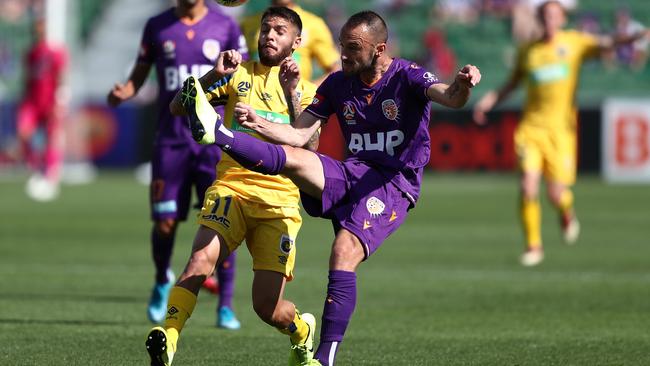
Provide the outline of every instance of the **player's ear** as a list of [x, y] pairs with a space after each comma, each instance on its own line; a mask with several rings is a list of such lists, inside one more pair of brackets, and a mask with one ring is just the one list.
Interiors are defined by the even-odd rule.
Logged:
[[377, 44], [375, 48], [375, 55], [379, 57], [380, 56], [386, 51], [386, 43], [382, 43], [384, 42]]
[[298, 35], [294, 40], [292, 48], [294, 50], [300, 47], [302, 40], [302, 39], [300, 35]]

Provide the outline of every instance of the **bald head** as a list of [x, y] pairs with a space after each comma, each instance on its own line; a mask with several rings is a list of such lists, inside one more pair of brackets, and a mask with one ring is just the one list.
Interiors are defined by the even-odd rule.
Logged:
[[360, 26], [365, 27], [375, 43], [383, 43], [387, 42], [388, 34], [387, 25], [381, 16], [372, 11], [366, 10], [357, 13], [351, 16], [344, 25], [342, 31], [355, 29]]

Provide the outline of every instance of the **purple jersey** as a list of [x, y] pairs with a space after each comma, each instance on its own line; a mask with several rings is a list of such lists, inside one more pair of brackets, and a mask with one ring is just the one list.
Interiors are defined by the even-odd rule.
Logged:
[[430, 141], [428, 130], [430, 115], [429, 101], [426, 95], [427, 88], [438, 81], [433, 74], [424, 70], [419, 66], [407, 60], [395, 58], [382, 78], [371, 86], [367, 85], [357, 76], [346, 76], [341, 70], [329, 76], [318, 89], [314, 101], [306, 110], [316, 116], [325, 119], [334, 112], [337, 116], [350, 154], [349, 159], [362, 160], [378, 168], [388, 180], [408, 196], [414, 204], [419, 195], [423, 167], [428, 163], [430, 155]]
[[208, 13], [196, 23], [191, 24], [183, 22], [174, 14], [174, 7], [149, 19], [145, 26], [137, 63], [155, 64], [159, 88], [159, 121], [156, 144], [169, 144], [186, 143], [193, 140], [185, 118], [173, 116], [169, 111], [169, 104], [177, 92], [181, 87], [184, 80], [191, 75], [199, 77], [211, 70], [220, 52], [225, 50], [236, 49], [247, 59], [246, 43], [236, 22], [228, 16], [221, 13], [213, 7], [208, 7]]

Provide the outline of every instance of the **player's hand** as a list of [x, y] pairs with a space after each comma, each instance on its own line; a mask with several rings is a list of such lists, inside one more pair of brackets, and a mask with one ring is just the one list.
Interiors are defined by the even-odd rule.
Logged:
[[220, 53], [218, 57], [214, 68], [216, 73], [223, 76], [231, 74], [235, 72], [238, 66], [242, 63], [243, 59], [241, 54], [235, 50], [228, 50]]
[[246, 104], [242, 102], [238, 102], [235, 106], [233, 112], [235, 120], [244, 127], [255, 130], [255, 125], [257, 115], [255, 111], [251, 106]]
[[122, 84], [118, 83], [114, 85], [114, 86], [109, 93], [107, 97], [107, 103], [112, 107], [116, 107], [123, 102], [131, 98], [134, 94], [134, 89], [132, 83]]
[[293, 58], [292, 56], [287, 57], [280, 63], [279, 80], [285, 94], [289, 94], [297, 88], [298, 83], [300, 79], [300, 75], [299, 66]]
[[473, 111], [473, 118], [476, 124], [481, 125], [485, 125], [488, 121], [486, 115], [486, 113], [490, 111], [496, 103], [497, 97], [496, 92], [490, 91], [483, 96], [475, 105]]
[[474, 108], [473, 111], [473, 119], [475, 123], [479, 125], [483, 125], [487, 124], [486, 110], [478, 105], [477, 103]]
[[481, 75], [480, 71], [476, 66], [468, 64], [461, 68], [456, 75], [455, 80], [456, 82], [469, 88], [471, 88], [475, 86], [479, 83], [481, 79]]

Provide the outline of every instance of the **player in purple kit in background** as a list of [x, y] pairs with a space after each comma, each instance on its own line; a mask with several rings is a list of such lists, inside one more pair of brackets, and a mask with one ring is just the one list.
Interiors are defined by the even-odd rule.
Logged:
[[[376, 251], [383, 241], [403, 223], [409, 210], [415, 206], [419, 195], [423, 170], [430, 156], [430, 139], [428, 133], [430, 114], [429, 101], [458, 109], [467, 102], [471, 88], [480, 81], [481, 75], [476, 66], [466, 65], [456, 74], [454, 82], [450, 85], [439, 82], [435, 76], [410, 61], [390, 57], [386, 52], [387, 28], [383, 18], [371, 11], [363, 11], [352, 16], [342, 28], [340, 36], [342, 71], [330, 75], [319, 88], [313, 103], [290, 125], [272, 123], [256, 115], [251, 107], [239, 102], [235, 110], [239, 122], [280, 145], [265, 142], [236, 131], [227, 130], [218, 120], [215, 143], [243, 166], [264, 174], [282, 174], [290, 178], [300, 189], [304, 207], [310, 215], [332, 220], [335, 233], [330, 259], [329, 283], [323, 312], [320, 344], [314, 359], [302, 365], [333, 365], [339, 344], [342, 340], [356, 304], [356, 267]], [[331, 113], [336, 113], [349, 150], [349, 157], [342, 162], [298, 147], [304, 145]], [[203, 120], [197, 110], [198, 120], [206, 125], [213, 122]]]
[[[174, 281], [170, 265], [178, 222], [186, 220], [190, 207], [193, 185], [196, 189], [199, 205], [203, 202], [204, 193], [214, 180], [216, 165], [220, 158], [220, 150], [212, 146], [201, 146], [194, 143], [184, 118], [173, 116], [169, 111], [168, 106], [186, 78], [191, 75], [198, 77], [211, 70], [220, 52], [229, 49], [238, 49], [240, 53], [247, 55], [245, 41], [237, 24], [234, 20], [218, 11], [217, 6], [207, 6], [203, 0], [178, 0], [177, 6], [149, 19], [145, 26], [137, 62], [126, 84], [116, 84], [108, 96], [108, 103], [115, 107], [134, 96], [146, 80], [152, 65], [155, 65], [159, 89], [159, 120], [154, 146], [150, 192], [151, 213], [154, 224], [151, 235], [152, 253], [156, 271], [154, 286], [148, 307], [148, 318], [155, 323], [163, 322], [166, 312], [168, 293]], [[229, 329], [238, 329], [240, 325], [231, 309], [234, 287], [235, 265], [234, 252], [217, 270], [220, 286], [220, 294], [217, 312], [217, 326]], [[223, 107], [219, 112], [223, 115]]]

